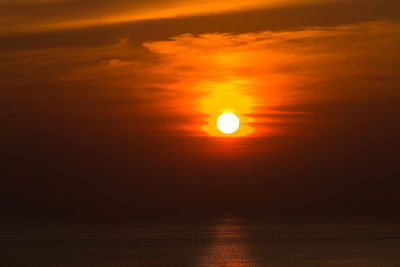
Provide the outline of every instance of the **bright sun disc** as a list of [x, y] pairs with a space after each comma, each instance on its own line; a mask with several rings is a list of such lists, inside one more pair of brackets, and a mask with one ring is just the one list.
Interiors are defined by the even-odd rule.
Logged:
[[232, 113], [222, 113], [217, 120], [217, 127], [222, 133], [229, 134], [234, 133], [239, 127], [239, 120], [237, 116]]

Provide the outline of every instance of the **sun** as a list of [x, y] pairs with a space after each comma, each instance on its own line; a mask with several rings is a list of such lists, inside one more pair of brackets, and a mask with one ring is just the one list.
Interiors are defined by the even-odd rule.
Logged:
[[227, 134], [231, 134], [235, 132], [239, 127], [239, 120], [237, 116], [235, 114], [231, 113], [224, 113], [218, 117], [217, 122], [217, 127], [222, 133]]

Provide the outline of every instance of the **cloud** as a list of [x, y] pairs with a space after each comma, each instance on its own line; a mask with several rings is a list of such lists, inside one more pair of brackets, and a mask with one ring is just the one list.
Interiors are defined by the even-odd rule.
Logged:
[[[162, 63], [155, 67], [157, 71], [177, 78], [176, 88], [190, 88], [207, 93], [212, 96], [205, 97], [200, 101], [203, 105], [219, 91], [226, 97], [227, 88], [240, 96], [243, 103], [245, 95], [252, 103], [245, 109], [250, 113], [269, 113], [283, 106], [295, 105], [303, 108], [294, 112], [315, 113], [319, 110], [307, 110], [303, 104], [328, 101], [348, 101], [348, 99], [361, 99], [378, 97], [399, 96], [398, 86], [400, 69], [399, 60], [395, 51], [400, 38], [399, 24], [390, 22], [371, 22], [352, 25], [332, 27], [312, 27], [297, 31], [281, 32], [265, 32], [241, 34], [206, 34], [195, 36], [188, 34], [175, 37], [168, 41], [147, 43], [143, 45], [163, 59]], [[264, 121], [268, 127], [265, 131], [274, 131], [273, 122], [280, 124], [285, 123], [285, 119], [275, 120]], [[209, 115], [213, 112], [222, 112], [219, 110], [210, 110]], [[223, 101], [219, 100], [220, 105], [224, 105]]]
[[[207, 33], [230, 33], [234, 34], [267, 31], [291, 31], [305, 27], [349, 25], [362, 22], [382, 20], [397, 20], [400, 16], [400, 2], [391, 0], [357, 0], [351, 1], [307, 3], [256, 9], [229, 11], [224, 13], [202, 14], [164, 19], [155, 19], [114, 24], [94, 25], [90, 27], [61, 29], [48, 31], [44, 31], [39, 27], [34, 30], [38, 32], [9, 31], [5, 29], [0, 31], [0, 49], [6, 53], [15, 50], [25, 50], [64, 47], [97, 47], [111, 45], [123, 38], [133, 43], [138, 44], [145, 42], [165, 40], [172, 36], [177, 36], [184, 33], [191, 33], [195, 35]], [[70, 13], [74, 13], [75, 8], [80, 12], [85, 9], [85, 15], [90, 17], [88, 12], [94, 8], [88, 6], [74, 7], [74, 5], [82, 5], [86, 2], [78, 1], [70, 6], [59, 6], [60, 12], [54, 10], [53, 6], [36, 7], [31, 5], [22, 6], [14, 4], [8, 12], [3, 6], [4, 14], [0, 17], [4, 22], [0, 27], [6, 27], [10, 25], [17, 28], [26, 26], [30, 27], [44, 18], [49, 24], [53, 15], [56, 20], [66, 20]], [[113, 2], [108, 1], [109, 6], [103, 8], [108, 12], [114, 12]], [[15, 20], [6, 16], [13, 16], [19, 12], [25, 15], [18, 15]], [[144, 5], [150, 5], [156, 2], [140, 2]], [[29, 18], [37, 13], [40, 15], [36, 18]], [[39, 14], [47, 10], [49, 14]], [[19, 23], [19, 19], [27, 21]], [[77, 18], [73, 17], [68, 20], [74, 20]]]
[[[122, 121], [136, 118], [140, 123], [134, 124], [137, 131], [156, 131], [161, 134], [167, 132], [194, 136], [207, 136], [202, 127], [213, 120], [223, 105], [240, 113], [246, 124], [254, 130], [251, 136], [256, 137], [299, 134], [315, 125], [325, 124], [343, 120], [343, 116], [335, 117], [333, 112], [324, 118], [321, 114], [326, 114], [322, 108], [324, 103], [338, 103], [342, 112], [355, 112], [350, 103], [357, 101], [398, 98], [400, 70], [397, 44], [400, 40], [400, 28], [398, 22], [382, 21], [331, 27], [310, 27], [288, 31], [266, 31], [241, 34], [228, 33], [190, 34], [179, 35], [163, 41], [150, 41], [138, 46], [127, 39], [121, 39], [112, 45], [85, 47], [70, 47], [14, 51], [2, 56], [0, 67], [2, 77], [0, 85], [2, 92], [3, 114], [24, 110], [42, 110], [42, 114], [65, 114], [67, 107], [69, 116], [80, 118], [86, 117], [122, 118], [120, 127], [124, 127]], [[359, 114], [351, 120], [360, 120]]]
[[[46, 0], [37, 2], [33, 1], [3, 2], [0, 14], [2, 24], [0, 30], [4, 34], [28, 33], [46, 31], [64, 30], [66, 29], [88, 27], [95, 27], [103, 25], [117, 24], [135, 21], [139, 21], [203, 15], [257, 9], [317, 2], [318, 3], [322, 1], [310, 0], [276, 0], [272, 1], [254, 0], [247, 1], [233, 0], [218, 2], [207, 0], [195, 0], [187, 1], [173, 0], [129, 1], [125, 0], [111, 1], [96, 1], [95, 5], [91, 0], [75, 1], [69, 1]], [[323, 0], [322, 2], [332, 2], [332, 0]]]

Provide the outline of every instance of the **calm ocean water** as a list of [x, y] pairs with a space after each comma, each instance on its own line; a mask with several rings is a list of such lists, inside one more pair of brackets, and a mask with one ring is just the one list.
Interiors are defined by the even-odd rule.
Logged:
[[0, 266], [361, 266], [400, 266], [400, 227], [398, 223], [371, 223], [328, 221], [313, 222], [309, 220], [245, 219], [230, 219], [219, 219], [183, 221], [125, 223], [103, 223], [48, 221], [34, 221], [2, 222], [0, 233]]

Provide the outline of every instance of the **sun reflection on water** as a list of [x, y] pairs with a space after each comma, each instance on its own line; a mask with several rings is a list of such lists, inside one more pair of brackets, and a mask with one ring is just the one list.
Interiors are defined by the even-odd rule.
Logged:
[[235, 267], [248, 266], [251, 262], [249, 249], [244, 241], [246, 238], [246, 234], [242, 226], [236, 220], [230, 219], [223, 220], [217, 225], [213, 234], [214, 238], [213, 242], [206, 248], [205, 252], [200, 258], [198, 266], [216, 266]]

